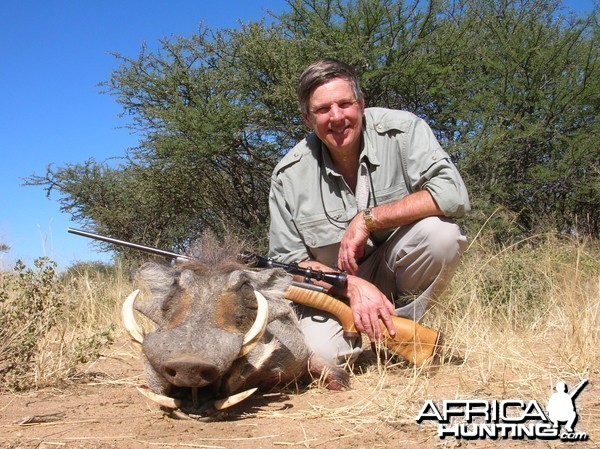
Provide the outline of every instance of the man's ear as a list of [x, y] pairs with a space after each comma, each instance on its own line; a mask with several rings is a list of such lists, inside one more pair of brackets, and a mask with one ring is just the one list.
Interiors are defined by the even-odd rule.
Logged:
[[302, 118], [306, 126], [311, 130], [313, 130], [313, 126], [308, 114], [302, 114]]
[[361, 100], [359, 100], [358, 103], [361, 110], [362, 115], [364, 115], [365, 107], [365, 100], [363, 99]]

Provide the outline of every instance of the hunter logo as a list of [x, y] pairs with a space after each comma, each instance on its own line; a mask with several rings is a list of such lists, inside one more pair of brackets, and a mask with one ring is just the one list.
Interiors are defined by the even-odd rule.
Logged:
[[574, 428], [578, 418], [574, 400], [588, 383], [587, 379], [582, 381], [569, 392], [565, 382], [558, 382], [545, 410], [534, 400], [526, 402], [522, 400], [444, 400], [439, 407], [431, 400], [426, 401], [416, 417], [416, 422], [420, 423], [427, 420], [438, 421], [438, 438], [454, 437], [458, 439], [513, 439], [517, 440], [530, 439], [540, 439], [544, 440], [559, 439], [563, 441], [586, 441], [590, 437], [584, 432], [576, 432]]

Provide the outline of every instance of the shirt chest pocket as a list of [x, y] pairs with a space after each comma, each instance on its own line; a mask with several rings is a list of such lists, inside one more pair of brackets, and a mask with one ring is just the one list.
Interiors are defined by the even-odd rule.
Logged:
[[339, 243], [343, 236], [345, 229], [345, 221], [339, 223], [333, 220], [341, 220], [345, 217], [339, 214], [333, 213], [330, 218], [320, 215], [297, 221], [297, 227], [301, 236], [313, 259], [317, 260], [329, 266], [333, 266], [337, 265], [337, 259], [339, 248]]
[[396, 200], [406, 197], [409, 193], [404, 183], [403, 182], [393, 186], [382, 188], [375, 188], [375, 195], [378, 205], [383, 204], [389, 203]]

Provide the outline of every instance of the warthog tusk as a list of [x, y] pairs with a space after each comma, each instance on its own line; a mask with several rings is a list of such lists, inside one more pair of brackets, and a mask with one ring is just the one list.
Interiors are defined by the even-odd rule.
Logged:
[[[181, 408], [181, 400], [176, 399], [162, 395], [157, 394], [153, 392], [145, 386], [137, 386], [136, 388], [142, 395], [163, 407], [176, 411]], [[256, 392], [258, 388], [254, 388], [241, 392], [223, 399], [217, 400], [213, 403], [213, 408], [216, 410], [223, 410], [233, 406], [243, 401]], [[188, 414], [184, 414], [185, 417], [189, 418]]]
[[171, 409], [178, 409], [181, 405], [181, 401], [173, 398], [157, 394], [153, 392], [147, 388], [138, 386], [137, 389], [142, 395], [164, 407]]
[[256, 318], [254, 323], [248, 332], [244, 336], [239, 356], [239, 358], [249, 353], [254, 348], [265, 332], [268, 322], [268, 303], [264, 296], [259, 292], [255, 290], [254, 292], [256, 297], [258, 306]]
[[144, 337], [144, 333], [140, 326], [137, 323], [135, 319], [133, 306], [138, 294], [139, 294], [139, 289], [132, 292], [126, 299], [123, 304], [121, 311], [121, 316], [124, 327], [129, 333], [134, 340], [141, 344], [143, 343]]
[[253, 388], [243, 392], [235, 394], [226, 398], [218, 400], [214, 402], [214, 408], [217, 410], [222, 410], [228, 408], [241, 402], [257, 391], [257, 388]]

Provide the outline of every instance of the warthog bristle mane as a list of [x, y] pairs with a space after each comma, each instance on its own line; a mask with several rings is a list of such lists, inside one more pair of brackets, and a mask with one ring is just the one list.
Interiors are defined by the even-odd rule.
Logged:
[[193, 257], [198, 263], [215, 270], [224, 271], [231, 271], [242, 268], [238, 255], [243, 251], [244, 243], [239, 237], [229, 234], [219, 238], [210, 232], [205, 232], [202, 237], [192, 243], [188, 252], [189, 256]]

